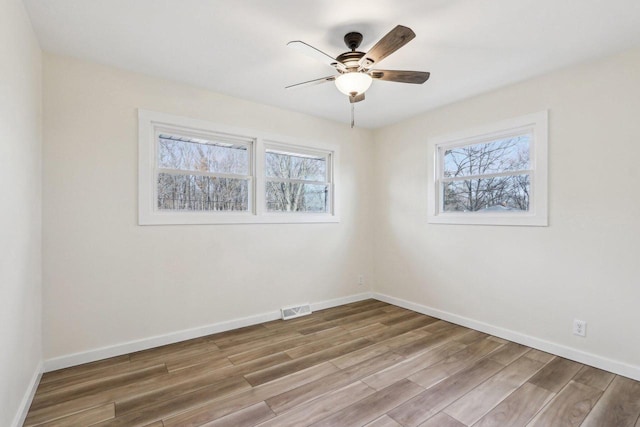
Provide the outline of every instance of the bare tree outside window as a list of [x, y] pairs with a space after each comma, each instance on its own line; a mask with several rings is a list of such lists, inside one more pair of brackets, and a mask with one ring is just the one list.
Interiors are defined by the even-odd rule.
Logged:
[[216, 141], [172, 135], [159, 134], [158, 142], [157, 209], [162, 210], [207, 211], [247, 211], [249, 207], [249, 181], [248, 177], [250, 163], [248, 145], [236, 144], [223, 141]]
[[467, 145], [449, 149], [444, 152], [442, 186], [443, 208], [445, 212], [505, 211], [528, 211], [530, 200], [530, 146], [532, 134], [525, 134], [512, 137], [498, 139], [485, 143]]
[[327, 157], [305, 155], [300, 153], [293, 153], [281, 151], [267, 150], [265, 157], [266, 191], [266, 205], [268, 211], [285, 212], [328, 212], [328, 199], [329, 185], [327, 181]]

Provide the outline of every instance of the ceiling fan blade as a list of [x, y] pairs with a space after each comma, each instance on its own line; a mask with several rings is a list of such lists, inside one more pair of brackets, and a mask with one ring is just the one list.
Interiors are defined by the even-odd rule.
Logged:
[[359, 63], [360, 67], [367, 69], [378, 63], [413, 39], [416, 35], [410, 28], [400, 25], [398, 25], [388, 33], [381, 39], [360, 59]]
[[364, 100], [365, 98], [365, 94], [363, 93], [360, 94], [355, 96], [349, 96], [349, 100], [351, 104], [356, 103]]
[[386, 70], [375, 70], [370, 73], [371, 77], [375, 79], [396, 82], [404, 83], [421, 84], [427, 81], [430, 76], [430, 72], [414, 71]]
[[329, 55], [310, 45], [301, 41], [290, 41], [287, 46], [291, 47], [301, 52], [306, 55], [316, 59], [330, 66], [339, 70], [346, 71], [346, 66]]
[[285, 87], [285, 89], [289, 89], [303, 87], [311, 86], [335, 80], [336, 76], [328, 76], [326, 77], [320, 78], [295, 84], [291, 85]]

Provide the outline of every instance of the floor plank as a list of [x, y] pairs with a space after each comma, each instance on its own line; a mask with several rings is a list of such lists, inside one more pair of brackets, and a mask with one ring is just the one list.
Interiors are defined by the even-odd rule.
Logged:
[[426, 368], [466, 348], [466, 345], [453, 341], [449, 341], [405, 361], [393, 365], [386, 369], [377, 372], [363, 379], [366, 384], [378, 390], [386, 387], [401, 379], [406, 378], [418, 371]]
[[437, 414], [423, 423], [418, 426], [421, 427], [468, 427], [464, 424], [463, 424], [457, 420], [442, 412]]
[[201, 406], [207, 403], [212, 402], [221, 398], [220, 387], [216, 384], [210, 386], [204, 387], [164, 400], [159, 400], [151, 404], [142, 406], [133, 411], [120, 414], [114, 419], [95, 425], [100, 427], [104, 427], [108, 426], [113, 427], [118, 426], [127, 427], [142, 426], [185, 411], [194, 406]]
[[335, 371], [335, 367], [329, 363], [319, 365], [253, 388], [243, 392], [211, 401], [211, 405], [195, 405], [190, 409], [182, 413], [168, 417], [163, 419], [165, 427], [197, 427], [262, 401], [266, 401], [270, 397], [279, 394], [324, 377]]
[[234, 364], [240, 364], [279, 352], [285, 352], [288, 350], [324, 339], [346, 334], [347, 333], [343, 328], [337, 327], [334, 327], [314, 333], [305, 335], [300, 334], [289, 339], [276, 342], [257, 347], [252, 347], [244, 351], [228, 356], [228, 359]]
[[482, 359], [477, 363], [447, 378], [391, 411], [388, 415], [405, 426], [416, 426], [427, 420], [450, 404], [505, 367], [491, 359]]
[[254, 426], [264, 420], [273, 418], [275, 415], [268, 406], [263, 401], [218, 419], [209, 423], [203, 424], [202, 427], [249, 427]]
[[147, 379], [155, 377], [169, 375], [165, 365], [161, 364], [129, 372], [107, 376], [103, 378], [93, 379], [86, 382], [78, 383], [74, 383], [68, 386], [61, 387], [41, 393], [37, 390], [30, 408], [35, 409], [49, 406], [55, 402], [61, 402], [71, 400], [107, 389], [135, 383]]
[[43, 424], [39, 424], [39, 427], [70, 426], [68, 427], [84, 427], [115, 418], [115, 409], [113, 404], [104, 405], [92, 408], [55, 420]]
[[229, 346], [219, 351], [220, 355], [229, 357], [230, 361], [233, 356], [268, 345], [274, 344], [282, 341], [286, 341], [291, 339], [303, 337], [303, 335], [295, 331], [271, 331], [273, 332], [258, 338], [252, 339], [242, 343], [238, 343]]
[[259, 424], [260, 427], [295, 427], [303, 425], [307, 425], [319, 421], [336, 412], [374, 393], [376, 391], [360, 381], [356, 381], [342, 388], [326, 393], [319, 399], [312, 400], [297, 406], [293, 409], [282, 414], [264, 423]]
[[51, 381], [55, 381], [64, 378], [73, 377], [71, 376], [81, 375], [120, 365], [128, 365], [130, 361], [130, 356], [128, 355], [119, 356], [71, 367], [44, 373], [40, 382], [40, 384], [46, 384]]
[[640, 415], [640, 382], [623, 377], [617, 376], [615, 378], [591, 412], [584, 421], [583, 426], [587, 427], [608, 426], [613, 426], [620, 427], [637, 425]]
[[410, 357], [417, 355], [426, 351], [433, 347], [438, 346], [452, 339], [455, 339], [459, 336], [463, 335], [463, 328], [457, 328], [444, 331], [434, 334], [430, 334], [408, 343], [396, 349], [395, 352], [404, 356], [405, 357]]
[[582, 367], [582, 365], [564, 358], [557, 357], [549, 363], [529, 381], [533, 384], [546, 389], [557, 394]]
[[[544, 427], [548, 426], [567, 427], [579, 426], [596, 403], [602, 393], [601, 391], [592, 387], [579, 383], [575, 381], [571, 381], [534, 419], [527, 427]], [[600, 424], [601, 426], [610, 425], [618, 427], [620, 424]]]
[[472, 365], [501, 346], [503, 345], [491, 340], [483, 339], [468, 346], [464, 349], [431, 366], [425, 368], [411, 375], [409, 379], [426, 388], [428, 388], [468, 367]]
[[209, 362], [204, 362], [175, 372], [176, 375], [187, 377], [197, 377], [201, 375], [211, 374], [211, 380], [213, 381], [231, 376], [244, 375], [260, 371], [267, 368], [291, 361], [291, 359], [286, 353], [280, 352], [237, 365], [228, 366], [220, 368], [215, 367], [218, 363], [217, 361]]
[[553, 355], [536, 349], [532, 349], [525, 354], [525, 357], [540, 361], [540, 362], [547, 363], [554, 359], [556, 356]]
[[330, 336], [320, 339], [313, 340], [306, 344], [295, 347], [291, 349], [285, 350], [285, 353], [293, 359], [301, 358], [329, 348], [354, 341], [355, 337], [345, 330], [341, 328], [343, 332], [334, 336]]
[[141, 362], [128, 362], [124, 365], [119, 364], [114, 366], [109, 366], [99, 370], [90, 371], [85, 373], [47, 382], [39, 385], [37, 392], [41, 395], [63, 389], [68, 389], [75, 386], [93, 381], [103, 381], [107, 378], [115, 376], [122, 376], [130, 373], [134, 373], [150, 367], [162, 366], [164, 364], [157, 361], [143, 361]]
[[275, 412], [280, 413], [292, 408], [300, 404], [316, 398], [328, 392], [333, 389], [349, 384], [362, 378], [372, 373], [392, 365], [403, 359], [402, 356], [389, 352], [357, 364], [350, 367], [314, 381], [300, 386], [294, 389], [277, 394], [267, 399], [267, 402]]
[[402, 427], [401, 425], [387, 415], [383, 415], [383, 416], [365, 425], [364, 427]]
[[603, 391], [607, 388], [614, 378], [615, 376], [614, 374], [589, 366], [584, 366], [578, 373], [574, 378], [574, 380], [581, 383], [598, 389]]
[[[404, 313], [400, 313], [396, 316], [385, 321], [380, 322], [387, 326], [392, 326], [403, 322], [408, 320], [419, 319], [424, 317], [418, 313], [412, 312], [406, 312]], [[438, 319], [434, 319], [435, 322]]]
[[502, 364], [507, 365], [514, 361], [524, 354], [530, 350], [530, 348], [516, 343], [511, 342], [507, 342], [502, 348], [492, 354], [490, 358]]
[[203, 340], [189, 345], [183, 344], [180, 346], [176, 345], [166, 346], [158, 350], [153, 349], [131, 354], [130, 359], [131, 362], [142, 362], [144, 361], [160, 363], [165, 363], [169, 361], [178, 360], [184, 357], [188, 357], [203, 353], [208, 353], [219, 352], [220, 350], [217, 345], [207, 340]]
[[477, 422], [473, 427], [502, 427], [506, 426], [515, 427], [521, 427], [526, 425], [544, 405], [554, 397], [555, 393], [530, 383], [526, 383], [509, 396]]
[[318, 351], [310, 355], [289, 361], [245, 375], [245, 377], [252, 386], [260, 385], [314, 365], [365, 347], [371, 345], [371, 342], [363, 338], [359, 338], [327, 349]]
[[398, 405], [423, 391], [425, 389], [410, 381], [405, 379], [398, 382], [363, 399], [352, 405], [337, 412], [321, 421], [311, 424], [314, 427], [334, 427], [339, 425], [350, 426], [360, 426], [372, 421], [384, 414]]
[[389, 346], [380, 344], [375, 344], [338, 357], [331, 360], [331, 363], [341, 369], [345, 369], [349, 367], [383, 354], [388, 353], [392, 350]]
[[123, 399], [127, 397], [150, 392], [165, 385], [170, 382], [171, 378], [167, 376], [153, 378], [140, 382], [126, 385], [110, 389], [102, 390], [96, 393], [80, 397], [73, 400], [61, 402], [53, 401], [47, 406], [35, 409], [31, 407], [26, 420], [26, 425], [37, 425], [48, 421], [53, 420], [97, 406], [113, 403], [118, 399]]
[[150, 392], [116, 400], [116, 411], [119, 417], [124, 414], [143, 410], [147, 406], [161, 403], [188, 393], [194, 392], [200, 389], [206, 388], [208, 393], [214, 394], [220, 396], [246, 390], [251, 388], [250, 384], [241, 376], [231, 377], [217, 380], [213, 382], [205, 375], [196, 380], [190, 379], [169, 384], [165, 387], [157, 388]]
[[[456, 328], [458, 325], [442, 320], [439, 320], [419, 329], [432, 333], [438, 333], [450, 329]], [[472, 331], [469, 329], [467, 329], [467, 332]]]
[[[219, 351], [212, 351], [188, 356], [175, 360], [170, 360], [165, 363], [167, 370], [171, 373], [187, 368], [205, 363], [207, 363], [210, 369], [217, 369], [231, 366], [238, 363], [233, 363], [230, 359], [224, 356], [221, 357]], [[242, 363], [253, 360], [260, 357], [256, 357], [239, 363]]]
[[[467, 425], [472, 425], [519, 387], [544, 366], [541, 362], [526, 358], [520, 358], [515, 361], [480, 385], [452, 404], [447, 407], [444, 412], [459, 421]], [[497, 361], [491, 357], [490, 360]]]

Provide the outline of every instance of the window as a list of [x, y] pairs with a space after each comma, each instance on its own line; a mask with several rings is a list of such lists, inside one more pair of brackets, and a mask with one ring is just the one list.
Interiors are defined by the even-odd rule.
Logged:
[[502, 225], [547, 225], [547, 198], [546, 193], [547, 171], [546, 163], [547, 143], [547, 113], [543, 112], [509, 120], [477, 130], [437, 138], [432, 141], [434, 154], [434, 171], [433, 182], [429, 184], [430, 191], [429, 222], [437, 223]]
[[139, 115], [139, 224], [204, 224], [251, 223], [339, 222], [334, 205], [335, 176], [333, 168], [337, 149], [327, 150], [309, 146], [303, 142], [289, 143], [285, 137], [275, 137], [250, 130], [229, 128], [197, 120], [140, 110]]
[[156, 158], [157, 192], [156, 198], [158, 211], [233, 211], [248, 212], [251, 198], [251, 142], [236, 140], [218, 135], [202, 135], [197, 138], [171, 129], [157, 129], [156, 135], [158, 154]]
[[331, 160], [331, 154], [327, 152], [315, 152], [292, 147], [281, 146], [268, 144], [265, 153], [265, 196], [266, 210], [272, 212], [302, 212], [325, 213], [330, 212], [331, 198], [330, 168]]

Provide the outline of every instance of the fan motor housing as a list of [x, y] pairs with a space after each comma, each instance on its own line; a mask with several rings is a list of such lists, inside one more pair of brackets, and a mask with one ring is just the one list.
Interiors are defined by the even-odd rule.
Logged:
[[361, 58], [366, 54], [358, 51], [347, 52], [343, 53], [336, 58], [340, 62], [344, 64], [348, 69], [354, 68], [358, 68], [358, 63]]

